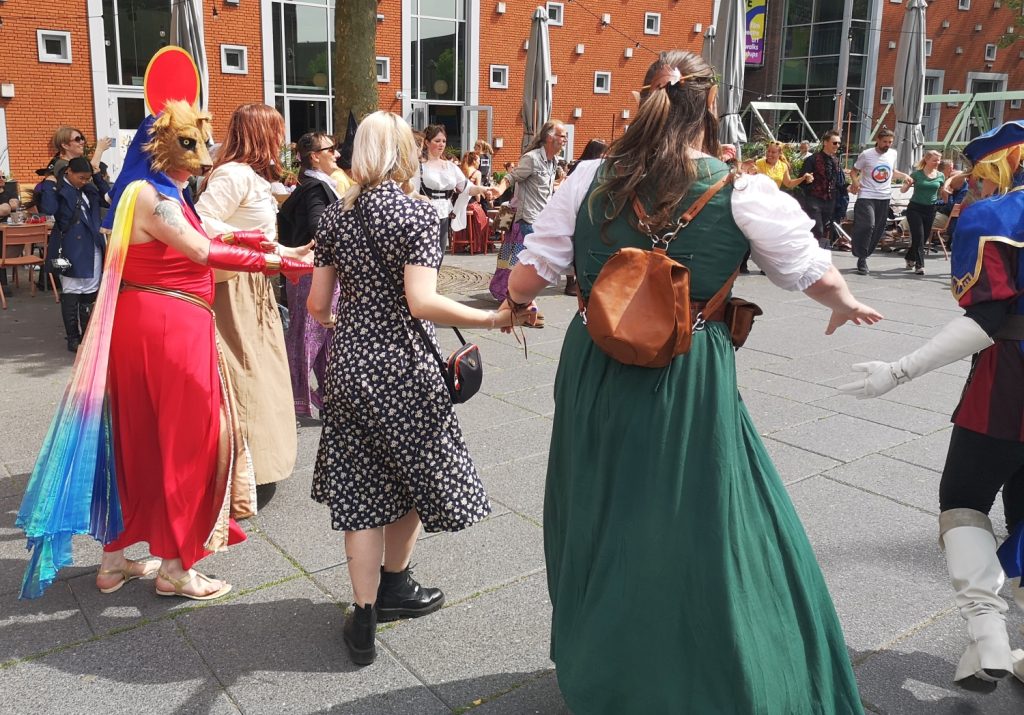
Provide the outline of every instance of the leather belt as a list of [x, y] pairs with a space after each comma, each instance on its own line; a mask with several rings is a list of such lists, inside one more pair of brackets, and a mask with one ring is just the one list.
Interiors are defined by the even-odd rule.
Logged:
[[211, 305], [198, 296], [188, 292], [169, 289], [158, 286], [138, 284], [127, 281], [122, 281], [121, 291], [130, 290], [153, 293], [178, 299], [202, 308], [209, 312], [212, 317], [214, 315], [214, 311]]
[[697, 316], [701, 313], [701, 319], [705, 322], [724, 322], [726, 313], [727, 301], [719, 305], [717, 309], [710, 314], [702, 314], [704, 309], [707, 305], [707, 301], [691, 301], [690, 306], [690, 315], [693, 322], [697, 322]]

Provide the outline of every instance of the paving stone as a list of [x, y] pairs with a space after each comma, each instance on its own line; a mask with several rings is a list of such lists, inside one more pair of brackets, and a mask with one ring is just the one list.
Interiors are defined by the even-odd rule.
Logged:
[[551, 417], [554, 413], [554, 406], [553, 385], [546, 385], [503, 395], [499, 399], [529, 412], [546, 417]]
[[486, 702], [470, 711], [474, 715], [571, 715], [558, 688], [557, 679], [553, 672], [542, 671], [541, 675], [516, 688], [510, 692]]
[[536, 414], [520, 408], [498, 399], [482, 393], [476, 395], [469, 401], [456, 406], [456, 410], [464, 436], [482, 432], [492, 433], [496, 430], [503, 429], [512, 423], [535, 416]]
[[759, 433], [764, 436], [785, 428], [824, 418], [834, 413], [823, 409], [755, 390], [744, 390], [741, 395]]
[[862, 340], [862, 328], [856, 327], [848, 330], [845, 326], [830, 337], [823, 334], [827, 324], [827, 320], [816, 321], [804, 319], [797, 322], [787, 322], [785, 329], [771, 330], [753, 330], [744, 349], [748, 346], [753, 349], [782, 357], [797, 358], [829, 350], [844, 349], [848, 346], [856, 344]]
[[849, 461], [884, 448], [909, 441], [916, 436], [912, 433], [845, 415], [834, 415], [823, 419], [777, 431], [772, 434], [773, 439], [842, 461]]
[[790, 484], [825, 471], [839, 464], [836, 460], [783, 443], [770, 438], [762, 438], [765, 446], [784, 484]]
[[909, 442], [884, 450], [882, 454], [930, 469], [941, 473], [948, 450], [950, 435], [952, 427], [950, 426], [945, 429], [937, 431]]
[[35, 660], [0, 670], [0, 713], [7, 715], [23, 715], [27, 713], [66, 713], [70, 715], [93, 715], [97, 713], [210, 713], [214, 715], [236, 714], [240, 712], [226, 696], [196, 652], [192, 649], [172, 622], [162, 622], [91, 642]]
[[755, 369], [736, 374], [741, 393], [751, 390], [755, 390], [802, 403], [811, 403], [837, 394], [833, 388], [794, 378]]
[[490, 466], [540, 454], [547, 454], [550, 446], [552, 423], [549, 418], [536, 416], [502, 426], [500, 433], [488, 432], [467, 433], [465, 437], [470, 453], [478, 470], [484, 469]]
[[491, 498], [503, 504], [511, 510], [524, 515], [539, 523], [543, 521], [543, 505], [548, 455], [546, 449], [544, 452], [501, 464], [486, 467], [480, 472], [483, 482]]
[[544, 574], [539, 574], [441, 611], [427, 618], [404, 622], [379, 632], [378, 637], [402, 662], [407, 664], [451, 708], [470, 705], [475, 700], [495, 695], [533, 678], [536, 672], [552, 668], [548, 655], [548, 641], [550, 626], [550, 610]]
[[20, 464], [16, 467], [14, 463], [9, 463], [4, 465], [10, 476], [0, 476], [0, 499], [8, 497], [18, 498], [19, 502], [23, 495], [28, 482], [29, 473], [23, 470]]
[[[29, 600], [18, 600], [14, 593], [3, 596], [6, 602], [3, 608], [3, 617], [0, 621], [0, 663], [15, 659], [22, 658], [68, 644], [89, 639], [93, 634], [65, 580], [53, 584], [41, 598]], [[21, 569], [17, 569], [20, 576]]]
[[759, 368], [763, 371], [831, 387], [848, 382], [856, 376], [851, 369], [852, 363], [863, 362], [865, 357], [841, 350], [830, 350], [793, 359], [786, 359], [767, 362]]
[[949, 414], [942, 412], [937, 412], [890, 400], [878, 399], [859, 399], [853, 396], [840, 394], [812, 403], [815, 406], [855, 417], [875, 423], [923, 435], [942, 429], [949, 424]]
[[951, 379], [948, 375], [936, 373], [929, 373], [904, 384], [877, 399], [896, 402], [929, 410], [942, 414], [951, 415], [960, 401], [964, 381], [960, 379]]
[[878, 454], [871, 454], [863, 458], [836, 467], [823, 473], [828, 478], [912, 506], [936, 516], [939, 512], [938, 495], [940, 476], [938, 472]]
[[[155, 577], [137, 580], [128, 583], [115, 593], [102, 595], [95, 586], [95, 574], [89, 573], [68, 581], [91, 627], [100, 634], [135, 624], [144, 619], [153, 619], [194, 606], [196, 602], [182, 598], [160, 597], [155, 594]], [[197, 564], [195, 568], [206, 575], [227, 580], [237, 593], [301, 574], [272, 544], [258, 534], [252, 534], [246, 542], [232, 547], [228, 551], [211, 555]], [[130, 557], [145, 558], [145, 546], [137, 547], [135, 553], [129, 553]], [[208, 605], [213, 608], [222, 608], [226, 601], [215, 601]], [[98, 549], [95, 558], [98, 563]]]
[[[486, 519], [461, 532], [441, 534], [418, 541], [412, 559], [416, 580], [425, 585], [440, 588], [445, 592], [447, 603], [451, 604], [497, 586], [508, 584], [525, 574], [544, 569], [542, 533], [540, 527], [508, 512]], [[313, 574], [313, 578], [338, 602], [351, 603], [353, 598], [347, 566], [341, 565]]]
[[788, 488], [823, 571], [841, 621], [848, 646], [855, 651], [871, 650], [889, 642], [952, 604], [952, 593], [948, 584], [945, 563], [937, 544], [936, 517], [821, 477], [814, 477]]
[[341, 636], [344, 609], [304, 578], [252, 593], [219, 609], [198, 609], [175, 619], [242, 711], [248, 714], [290, 714], [323, 712], [449, 714], [449, 710], [384, 648], [378, 647], [378, 661], [363, 669], [351, 663]]
[[[952, 682], [956, 665], [967, 642], [963, 621], [957, 613], [949, 612], [898, 642], [877, 652], [857, 653], [855, 670], [862, 699], [877, 712], [887, 715], [1019, 715], [1024, 709], [1024, 685], [1010, 676], [997, 685], [968, 681], [972, 690]], [[1011, 609], [1008, 620], [1011, 633], [1023, 622], [1019, 610]], [[1020, 635], [1011, 635], [1011, 642], [1018, 648], [1021, 644]]]

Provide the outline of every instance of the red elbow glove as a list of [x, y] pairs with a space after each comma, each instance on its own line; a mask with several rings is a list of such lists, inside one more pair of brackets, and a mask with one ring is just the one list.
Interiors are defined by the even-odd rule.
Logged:
[[269, 240], [262, 231], [254, 230], [246, 230], [244, 231], [235, 231], [217, 236], [214, 240], [218, 240], [226, 244], [243, 246], [258, 251], [266, 253], [274, 252], [274, 247], [265, 248], [263, 244], [269, 243]]
[[210, 244], [207, 262], [208, 267], [225, 270], [254, 273], [259, 272], [269, 275], [276, 275], [281, 272], [293, 283], [297, 282], [300, 276], [312, 272], [314, 266], [295, 259], [282, 257], [272, 253], [261, 253], [253, 249], [225, 244], [214, 239]]

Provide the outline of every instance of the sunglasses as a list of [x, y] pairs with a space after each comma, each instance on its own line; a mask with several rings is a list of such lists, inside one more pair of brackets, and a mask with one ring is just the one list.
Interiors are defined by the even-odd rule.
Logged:
[[84, 136], [79, 135], [74, 137], [73, 137], [71, 141], [81, 143], [85, 143], [86, 140]]
[[829, 144], [831, 145], [838, 146], [842, 143], [839, 141], [830, 141]]
[[336, 150], [336, 145], [332, 145], [325, 147], [315, 150], [314, 153], [321, 152], [332, 152]]

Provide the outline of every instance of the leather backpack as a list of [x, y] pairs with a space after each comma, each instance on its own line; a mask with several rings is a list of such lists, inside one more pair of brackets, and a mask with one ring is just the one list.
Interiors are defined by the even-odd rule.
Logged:
[[638, 227], [651, 238], [651, 250], [629, 247], [616, 251], [602, 267], [592, 287], [587, 302], [578, 294], [580, 313], [592, 339], [606, 354], [623, 364], [654, 368], [666, 367], [676, 356], [689, 352], [693, 333], [702, 329], [708, 320], [726, 321], [726, 299], [738, 273], [738, 268], [708, 302], [690, 301], [690, 270], [666, 254], [669, 245], [718, 191], [733, 180], [735, 175], [730, 173], [711, 186], [683, 213], [674, 226], [660, 236], [648, 229], [646, 213], [639, 199], [634, 198], [633, 207], [638, 219]]

